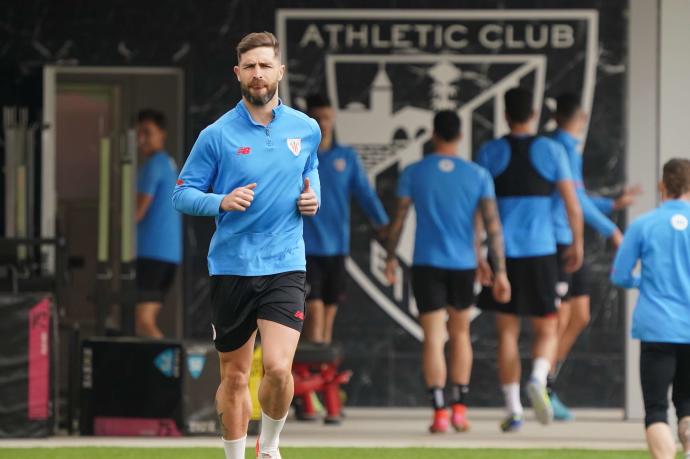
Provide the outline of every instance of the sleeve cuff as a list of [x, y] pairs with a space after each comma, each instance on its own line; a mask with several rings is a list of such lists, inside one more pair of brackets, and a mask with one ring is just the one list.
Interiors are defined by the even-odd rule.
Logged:
[[206, 211], [207, 215], [216, 216], [220, 215], [222, 211], [220, 207], [225, 195], [217, 194], [208, 194], [208, 199]]

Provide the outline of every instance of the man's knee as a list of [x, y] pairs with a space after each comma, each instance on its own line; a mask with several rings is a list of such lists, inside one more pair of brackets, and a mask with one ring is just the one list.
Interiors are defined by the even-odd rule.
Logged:
[[249, 372], [234, 369], [225, 371], [221, 374], [221, 386], [220, 384], [221, 391], [227, 394], [235, 394], [242, 393], [248, 390], [249, 380]]
[[546, 317], [533, 320], [532, 324], [533, 324], [534, 333], [537, 339], [544, 339], [557, 338], [558, 332], [558, 325], [557, 320], [555, 315]]
[[590, 310], [579, 310], [571, 315], [570, 320], [572, 326], [579, 330], [583, 330], [587, 327], [591, 320]]
[[264, 362], [264, 369], [265, 377], [269, 378], [273, 380], [286, 381], [290, 378], [291, 374], [291, 366], [288, 360], [284, 360], [268, 362]]
[[509, 343], [513, 342], [517, 343], [520, 333], [519, 322], [517, 325], [513, 324], [500, 324], [497, 328], [497, 333], [498, 339], [500, 343]]
[[135, 310], [135, 323], [137, 326], [148, 327], [156, 324], [157, 313], [160, 308], [160, 303], [147, 302], [138, 304]]

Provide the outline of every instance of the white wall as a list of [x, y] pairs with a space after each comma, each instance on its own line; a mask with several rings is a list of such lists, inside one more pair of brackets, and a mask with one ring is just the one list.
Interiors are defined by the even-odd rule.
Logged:
[[672, 157], [690, 157], [690, 149], [687, 141], [688, 131], [690, 124], [690, 0], [662, 0], [660, 16], [660, 52], [659, 93], [660, 97], [659, 110], [660, 119], [659, 130], [660, 163], [662, 164]]
[[[628, 221], [657, 206], [659, 198], [656, 187], [663, 163], [672, 157], [681, 156], [690, 157], [690, 149], [687, 145], [686, 132], [690, 126], [690, 0], [630, 0], [629, 55], [628, 90], [627, 182], [643, 185], [644, 193], [628, 213]], [[626, 419], [641, 419], [644, 415], [639, 378], [639, 343], [628, 338], [626, 344], [626, 390], [625, 397]], [[632, 291], [627, 294], [628, 323], [626, 333], [630, 330], [630, 318], [637, 296], [636, 292]]]

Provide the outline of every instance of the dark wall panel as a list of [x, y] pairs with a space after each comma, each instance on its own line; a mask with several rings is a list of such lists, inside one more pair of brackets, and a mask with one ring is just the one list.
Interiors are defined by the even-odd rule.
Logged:
[[[420, 6], [414, 1], [266, 1], [262, 2], [224, 1], [159, 3], [10, 1], [0, 4], [0, 104], [29, 105], [34, 119], [41, 115], [41, 67], [46, 64], [149, 66], [178, 66], [186, 71], [186, 145], [188, 150], [201, 129], [236, 103], [240, 93], [232, 72], [235, 45], [246, 32], [276, 29], [276, 9], [329, 8], [329, 17], [307, 17], [305, 12], [292, 15], [278, 26], [285, 32], [288, 75], [282, 94], [292, 103], [313, 90], [327, 91], [338, 99], [338, 137], [359, 149], [388, 211], [393, 211], [395, 186], [399, 167], [421, 155], [433, 109], [453, 107], [466, 115], [465, 131], [472, 136], [463, 150], [465, 155], [492, 136], [500, 119], [493, 101], [507, 85], [506, 79], [536, 88], [540, 102], [565, 90], [582, 92], [591, 112], [591, 123], [584, 152], [586, 184], [595, 192], [611, 196], [619, 192], [624, 180], [624, 96], [627, 48], [627, 0], [518, 0], [428, 1], [426, 13], [398, 17], [401, 10]], [[372, 249], [372, 233], [361, 213], [355, 208], [352, 224], [353, 236], [350, 293], [337, 321], [336, 339], [346, 343], [347, 365], [356, 372], [348, 389], [350, 403], [361, 405], [413, 405], [426, 403], [420, 369], [420, 352], [406, 282], [397, 292], [381, 283], [375, 271], [377, 251]], [[606, 280], [612, 252], [596, 234], [587, 231], [587, 251], [596, 279], [592, 299], [592, 324], [578, 342], [562, 373], [561, 393], [566, 402], [590, 406], [622, 406], [623, 385], [624, 301]], [[185, 275], [186, 335], [210, 339], [207, 274], [205, 256], [213, 226], [211, 219], [187, 218]], [[472, 404], [501, 404], [495, 369], [495, 334], [491, 317], [482, 313], [472, 322], [476, 361], [472, 385]], [[388, 8], [391, 14], [381, 18], [345, 17], [350, 8]], [[372, 92], [371, 84], [382, 69], [391, 85]], [[357, 136], [355, 126], [365, 119], [371, 129]], [[529, 357], [529, 340], [521, 342], [522, 356]], [[529, 17], [522, 17], [514, 10], [529, 10]], [[462, 7], [440, 15], [438, 9]], [[362, 119], [353, 114], [357, 109], [366, 112]], [[423, 55], [439, 55], [433, 61]]]

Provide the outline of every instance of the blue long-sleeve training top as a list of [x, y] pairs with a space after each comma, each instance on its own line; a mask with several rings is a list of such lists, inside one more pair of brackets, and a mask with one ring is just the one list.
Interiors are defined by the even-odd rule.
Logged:
[[[659, 208], [641, 216], [630, 225], [619, 248], [612, 268], [611, 279], [614, 284], [627, 288], [639, 288], [640, 294], [633, 314], [632, 337], [644, 341], [657, 342], [690, 343], [690, 202], [682, 200], [670, 200], [663, 203]], [[634, 272], [638, 259], [641, 263], [641, 274], [637, 276]]]
[[[565, 147], [578, 199], [581, 206], [585, 223], [607, 238], [613, 234], [617, 227], [605, 214], [611, 214], [614, 201], [608, 198], [592, 197], [588, 195], [584, 185], [582, 157], [577, 150], [578, 140], [566, 131], [557, 129], [551, 137]], [[572, 232], [569, 225], [565, 205], [559, 192], [554, 194], [554, 210], [555, 224], [557, 243], [567, 245], [572, 244]]]
[[[304, 178], [308, 179], [320, 202], [317, 149], [320, 142], [320, 130], [315, 120], [281, 103], [273, 111], [273, 120], [266, 126], [254, 121], [241, 100], [235, 107], [201, 132], [180, 174], [172, 197], [174, 206], [178, 211], [197, 216], [215, 216], [216, 228], [208, 252], [208, 266], [210, 275], [231, 275], [254, 276], [305, 270], [305, 253], [303, 235], [302, 217], [297, 208], [297, 201], [304, 187]], [[235, 189], [255, 182], [254, 199], [247, 211], [221, 211], [220, 206], [224, 197]]]
[[358, 204], [375, 225], [379, 226], [388, 224], [389, 220], [380, 200], [370, 184], [363, 166], [356, 152], [351, 148], [333, 143], [332, 148], [318, 153], [319, 162], [318, 170], [321, 183], [322, 207], [316, 216], [304, 218], [304, 237], [307, 255], [322, 256], [348, 255], [350, 247], [350, 208], [351, 198], [354, 197]]

